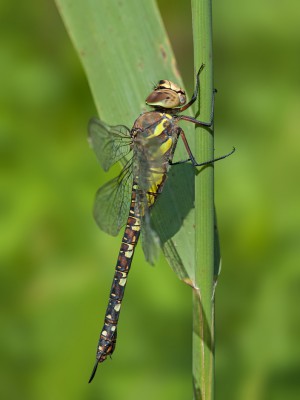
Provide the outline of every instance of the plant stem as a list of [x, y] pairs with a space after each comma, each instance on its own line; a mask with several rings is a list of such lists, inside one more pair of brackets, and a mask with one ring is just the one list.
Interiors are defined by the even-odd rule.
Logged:
[[[195, 288], [193, 294], [193, 370], [194, 400], [212, 400], [214, 396], [214, 303], [213, 299], [214, 279], [214, 180], [213, 165], [209, 165], [199, 171], [195, 184], [196, 229], [195, 280]], [[212, 47], [212, 9], [211, 0], [192, 0], [193, 31], [194, 43], [194, 61], [196, 71], [203, 62], [205, 67], [201, 75], [200, 93], [201, 111], [201, 120], [206, 122], [210, 120], [213, 86]], [[196, 158], [198, 162], [213, 159], [213, 130], [196, 127]]]

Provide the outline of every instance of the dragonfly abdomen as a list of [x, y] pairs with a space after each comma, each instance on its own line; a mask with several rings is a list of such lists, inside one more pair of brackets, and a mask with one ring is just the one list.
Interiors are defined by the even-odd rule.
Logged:
[[98, 363], [105, 361], [108, 356], [111, 356], [115, 348], [117, 333], [117, 325], [120, 313], [121, 305], [123, 298], [127, 281], [127, 277], [131, 266], [135, 248], [139, 238], [141, 221], [139, 212], [137, 211], [136, 202], [136, 196], [137, 186], [134, 182], [132, 189], [131, 203], [129, 213], [120, 248], [109, 299], [108, 305], [106, 310], [104, 324], [100, 334], [96, 356], [96, 362], [89, 382], [91, 382], [96, 372]]

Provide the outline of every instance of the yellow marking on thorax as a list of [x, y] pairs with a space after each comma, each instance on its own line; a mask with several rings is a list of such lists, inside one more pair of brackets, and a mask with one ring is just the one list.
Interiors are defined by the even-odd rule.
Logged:
[[161, 144], [155, 154], [153, 155], [154, 159], [159, 159], [161, 157], [172, 147], [173, 143], [173, 140], [170, 136], [165, 142]]
[[169, 114], [161, 114], [162, 118], [161, 122], [157, 124], [152, 134], [147, 137], [149, 139], [160, 135], [166, 127], [165, 125], [166, 119], [168, 120], [172, 120], [172, 116]]
[[[161, 167], [157, 165], [154, 169], [149, 178], [149, 183], [152, 185], [148, 187], [148, 192], [153, 193], [157, 193], [158, 188], [162, 182], [165, 174], [165, 170], [163, 166]], [[163, 156], [172, 148], [173, 144], [173, 139], [170, 137], [164, 142], [159, 146], [157, 150], [152, 156], [154, 160], [160, 160], [160, 158], [163, 163]], [[149, 135], [147, 139], [159, 136], [166, 128], [166, 121], [171, 121], [173, 117], [169, 114], [161, 114], [162, 118], [161, 122], [157, 124], [154, 130], [153, 134]], [[150, 206], [154, 204], [155, 198], [151, 195], [147, 195], [148, 205]]]

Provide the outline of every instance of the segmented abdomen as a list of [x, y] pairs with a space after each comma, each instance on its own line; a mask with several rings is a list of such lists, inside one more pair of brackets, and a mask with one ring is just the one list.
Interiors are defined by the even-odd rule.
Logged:
[[91, 382], [96, 372], [98, 364], [106, 360], [107, 356], [111, 356], [115, 348], [117, 333], [117, 325], [120, 313], [121, 303], [123, 298], [128, 275], [133, 257], [134, 251], [140, 235], [141, 220], [141, 216], [136, 206], [137, 192], [137, 184], [134, 182], [132, 189], [131, 201], [129, 213], [119, 253], [112, 285], [103, 327], [101, 331], [96, 354], [96, 362], [91, 376], [89, 382]]

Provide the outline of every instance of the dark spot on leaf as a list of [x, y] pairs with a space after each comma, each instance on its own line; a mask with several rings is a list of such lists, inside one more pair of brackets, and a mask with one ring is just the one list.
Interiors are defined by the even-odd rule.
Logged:
[[163, 46], [164, 45], [160, 45], [160, 50], [162, 57], [164, 60], [165, 62], [167, 59], [167, 54]]
[[141, 59], [139, 59], [137, 65], [138, 69], [140, 70], [144, 70], [144, 61]]

